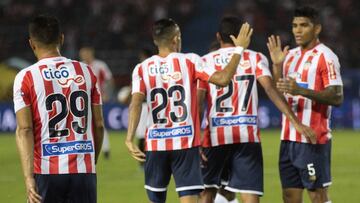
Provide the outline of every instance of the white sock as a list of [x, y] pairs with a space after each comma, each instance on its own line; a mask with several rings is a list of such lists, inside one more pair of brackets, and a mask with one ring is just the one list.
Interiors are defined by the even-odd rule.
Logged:
[[229, 203], [225, 197], [218, 193], [217, 193], [215, 198], [214, 203]]
[[237, 199], [236, 197], [234, 200], [228, 202], [231, 203], [239, 203], [239, 201]]
[[326, 201], [328, 202], [324, 202], [327, 203], [333, 203], [330, 201]]

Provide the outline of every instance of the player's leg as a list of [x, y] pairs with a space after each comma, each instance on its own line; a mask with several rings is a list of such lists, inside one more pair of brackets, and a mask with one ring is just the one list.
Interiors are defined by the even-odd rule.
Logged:
[[237, 199], [236, 198], [236, 193], [231, 192], [224, 189], [224, 187], [221, 187], [218, 191], [218, 192], [215, 198], [214, 203], [239, 203]]
[[170, 158], [171, 152], [165, 151], [153, 151], [155, 152], [147, 151], [146, 154], [146, 159], [144, 167], [145, 179], [145, 187], [149, 200], [154, 203], [165, 203], [166, 199], [166, 195], [167, 187], [169, 183], [171, 175], [171, 167]]
[[328, 188], [331, 184], [331, 175], [330, 171], [331, 161], [331, 140], [326, 144], [310, 145], [306, 146], [307, 156], [312, 158], [305, 161], [307, 162], [302, 165], [306, 165], [306, 168], [302, 170], [303, 174], [303, 181], [305, 186], [308, 190], [309, 197], [313, 203], [318, 203], [331, 202], [328, 193]]
[[178, 193], [181, 202], [194, 202], [194, 203], [198, 202], [199, 195], [204, 188], [203, 182], [201, 177], [200, 160], [199, 149], [196, 147], [194, 148], [172, 151], [171, 164], [171, 168], [175, 182], [176, 186], [176, 190]]
[[294, 148], [295, 142], [281, 141], [280, 149], [279, 162], [279, 170], [282, 187], [282, 198], [285, 203], [302, 203], [303, 191], [303, 186], [301, 178], [298, 168], [294, 166], [293, 160], [296, 155], [296, 152]]
[[233, 145], [233, 153], [231, 159], [231, 173], [229, 183], [225, 188], [225, 190], [232, 192], [241, 194], [241, 198], [243, 203], [258, 203], [260, 200], [260, 198], [263, 194], [263, 163], [262, 152], [260, 143], [244, 143]]
[[64, 202], [88, 203], [96, 203], [97, 201], [97, 181], [96, 174], [87, 174], [83, 173], [81, 174], [69, 174], [70, 182], [71, 183], [68, 187], [69, 194], [67, 196], [67, 201]]
[[109, 159], [110, 157], [110, 145], [109, 136], [108, 132], [106, 128], [104, 128], [104, 136], [103, 140], [102, 149], [105, 159]]
[[[222, 173], [228, 169], [227, 165], [228, 160], [229, 146], [223, 145], [225, 146], [219, 146], [215, 147], [205, 148], [203, 150], [204, 155], [206, 156], [208, 161], [203, 164], [202, 171], [202, 175], [204, 183], [205, 189], [201, 194], [201, 202], [208, 203], [212, 203], [216, 196], [217, 191], [221, 186], [221, 180], [224, 174]], [[228, 176], [228, 174], [225, 175]]]
[[312, 203], [329, 203], [330, 201], [330, 199], [328, 195], [328, 188], [318, 188], [314, 190], [308, 190], [308, 194]]

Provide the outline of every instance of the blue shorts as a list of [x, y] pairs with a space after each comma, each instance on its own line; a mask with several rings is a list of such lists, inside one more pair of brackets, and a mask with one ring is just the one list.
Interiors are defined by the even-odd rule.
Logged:
[[50, 175], [34, 174], [35, 181], [38, 192], [42, 198], [42, 203], [68, 202], [79, 203], [97, 203], [97, 197], [96, 186], [97, 182], [96, 178], [96, 174], [59, 174], [55, 175], [51, 174]]
[[197, 147], [188, 149], [171, 151], [146, 151], [145, 172], [145, 186], [149, 199], [153, 202], [165, 202], [167, 188], [172, 174], [176, 185], [176, 190], [180, 196], [195, 195], [199, 194], [204, 188], [201, 176], [200, 162], [199, 149]]
[[243, 143], [239, 144], [235, 144], [225, 145], [203, 149], [204, 153], [208, 160], [202, 169], [204, 183], [206, 188], [219, 188], [222, 183], [226, 185], [225, 189], [232, 192], [246, 193], [259, 195], [263, 195], [263, 161], [261, 145], [260, 143]]
[[318, 188], [323, 188], [329, 186], [331, 183], [330, 164], [331, 160], [331, 140], [326, 144], [319, 144], [315, 145], [304, 143], [300, 143], [289, 141], [282, 141], [280, 148], [279, 169], [282, 186], [284, 188], [305, 188], [311, 190]]

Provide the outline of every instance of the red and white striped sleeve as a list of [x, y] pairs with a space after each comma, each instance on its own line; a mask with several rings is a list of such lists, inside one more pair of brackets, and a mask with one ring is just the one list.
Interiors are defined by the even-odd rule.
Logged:
[[135, 68], [132, 75], [132, 94], [137, 93], [141, 93], [145, 95], [146, 95], [146, 90], [144, 81], [143, 77], [143, 70], [141, 64], [138, 64]]
[[195, 70], [196, 76], [195, 78], [203, 81], [208, 82], [208, 81], [212, 75], [216, 72], [216, 70], [210, 67], [207, 67], [205, 62], [204, 61], [201, 57], [195, 54], [192, 55], [192, 60], [195, 66]]
[[322, 53], [320, 57], [319, 62], [318, 64], [322, 80], [325, 87], [330, 86], [342, 86], [343, 84], [340, 73], [340, 64], [338, 59], [336, 55], [332, 53]]
[[269, 63], [266, 57], [266, 56], [261, 53], [257, 52], [259, 53], [256, 53], [256, 71], [255, 69], [256, 77], [257, 79], [263, 76], [267, 76], [272, 77], [269, 67]]
[[90, 73], [91, 77], [91, 103], [97, 105], [102, 105], [102, 102], [101, 93], [98, 81], [96, 77], [89, 66], [88, 65], [87, 69]]
[[[209, 83], [207, 81], [199, 80], [198, 79], [197, 85], [197, 89], [205, 90], [209, 89], [208, 88]], [[207, 63], [206, 57], [204, 57], [206, 56], [202, 57], [202, 59], [205, 65], [205, 68], [212, 68], [214, 67], [208, 64]]]
[[31, 73], [29, 72], [31, 71], [20, 71], [15, 78], [13, 89], [13, 93], [14, 109], [15, 113], [21, 109], [27, 106], [31, 105], [31, 97], [30, 86], [29, 81], [26, 76]]

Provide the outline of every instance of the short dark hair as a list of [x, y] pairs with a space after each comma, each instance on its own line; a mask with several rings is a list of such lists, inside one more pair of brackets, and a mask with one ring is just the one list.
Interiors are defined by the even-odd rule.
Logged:
[[175, 30], [178, 26], [175, 21], [170, 18], [166, 18], [168, 19], [162, 19], [155, 22], [153, 26], [152, 35], [154, 40], [156, 41], [169, 40], [173, 37], [175, 33], [174, 32]]
[[61, 31], [59, 22], [57, 18], [52, 16], [46, 15], [40, 15], [35, 17], [30, 21], [29, 26], [29, 31], [30, 37], [41, 43], [45, 45], [59, 44], [60, 43], [61, 35]]
[[241, 23], [240, 19], [236, 17], [225, 17], [221, 20], [220, 24], [218, 32], [219, 32], [221, 38], [224, 43], [233, 43], [232, 38], [231, 40], [230, 35], [232, 35], [237, 36], [239, 32]]
[[294, 13], [294, 17], [305, 17], [309, 18], [312, 23], [315, 24], [320, 24], [320, 19], [318, 10], [313, 7], [309, 6], [303, 6], [295, 9]]

